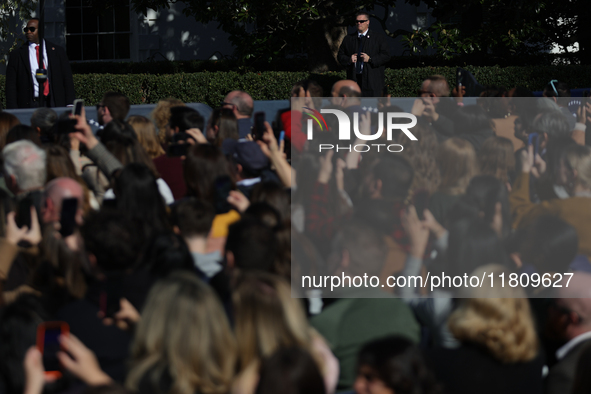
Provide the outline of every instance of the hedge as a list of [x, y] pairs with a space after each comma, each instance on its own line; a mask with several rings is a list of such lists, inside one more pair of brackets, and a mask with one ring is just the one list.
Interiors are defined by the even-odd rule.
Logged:
[[[268, 72], [254, 73], [222, 72], [201, 72], [199, 73], [182, 73], [161, 75], [143, 74], [118, 75], [110, 74], [74, 74], [74, 80], [77, 96], [84, 99], [87, 105], [93, 105], [99, 102], [104, 92], [111, 90], [120, 91], [128, 96], [132, 104], [155, 103], [162, 98], [175, 97], [187, 102], [200, 102], [215, 107], [219, 105], [228, 91], [237, 89], [249, 92], [255, 100], [272, 100], [287, 99], [292, 86], [295, 82], [309, 77], [319, 82], [324, 89], [325, 95], [329, 96], [332, 83], [345, 77], [345, 72], [336, 72], [321, 74], [310, 74], [306, 72]], [[508, 87], [523, 86], [533, 91], [542, 90], [549, 81], [553, 79], [567, 82], [571, 88], [591, 87], [591, 66], [534, 66], [530, 67], [466, 67], [482, 85], [498, 85]], [[422, 80], [431, 74], [442, 74], [450, 81], [455, 81], [455, 67], [424, 68], [386, 69], [386, 83], [390, 94], [394, 97], [413, 97], [420, 86]], [[0, 75], [0, 99], [5, 106], [5, 77]]]
[[[308, 59], [303, 57], [284, 59], [277, 59], [271, 63], [260, 61], [242, 63], [231, 58], [223, 58], [215, 61], [205, 60], [155, 61], [131, 62], [71, 62], [73, 74], [165, 74], [228, 71], [245, 72], [263, 72], [267, 71], [298, 72], [308, 70]], [[386, 65], [387, 68], [396, 69], [427, 67], [452, 67], [456, 65], [489, 66], [499, 65], [503, 67], [516, 66], [532, 66], [564, 64], [581, 64], [576, 53], [558, 54], [541, 53], [534, 55], [524, 55], [505, 58], [491, 55], [465, 55], [448, 59], [432, 56], [393, 56]]]

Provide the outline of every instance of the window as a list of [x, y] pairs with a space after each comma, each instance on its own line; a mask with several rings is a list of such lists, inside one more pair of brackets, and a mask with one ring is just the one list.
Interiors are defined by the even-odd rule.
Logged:
[[66, 0], [66, 44], [68, 58], [72, 61], [107, 60], [130, 59], [130, 12], [128, 0], [122, 0], [116, 6], [106, 10], [98, 10], [91, 5], [91, 0]]

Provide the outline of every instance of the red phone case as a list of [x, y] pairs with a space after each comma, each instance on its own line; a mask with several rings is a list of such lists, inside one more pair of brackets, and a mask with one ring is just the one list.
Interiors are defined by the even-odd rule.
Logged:
[[[66, 322], [56, 321], [52, 322], [44, 322], [38, 325], [37, 330], [36, 346], [42, 355], [44, 351], [44, 347], [45, 331], [48, 329], [54, 329], [59, 328], [61, 332], [61, 335], [68, 335], [70, 331], [69, 326]], [[56, 378], [62, 378], [62, 371], [45, 371], [45, 376], [50, 376]]]

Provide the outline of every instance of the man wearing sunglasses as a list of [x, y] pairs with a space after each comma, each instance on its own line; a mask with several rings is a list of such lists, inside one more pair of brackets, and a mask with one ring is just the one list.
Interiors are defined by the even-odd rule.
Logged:
[[384, 35], [380, 34], [373, 30], [369, 30], [369, 14], [364, 12], [359, 12], [356, 16], [356, 32], [350, 34], [345, 37], [339, 49], [337, 60], [341, 64], [347, 68], [347, 78], [356, 82], [360, 86], [363, 97], [381, 97], [385, 82], [384, 72], [385, 70], [385, 63], [389, 61], [390, 57], [388, 50], [388, 44]]
[[[75, 96], [72, 74], [68, 58], [64, 49], [46, 40], [40, 46], [39, 25], [39, 20], [35, 18], [28, 21], [24, 31], [27, 42], [22, 46], [11, 52], [6, 73], [6, 101], [8, 109], [47, 107], [64, 107], [73, 103]], [[47, 81], [39, 83], [36, 77], [37, 69], [47, 69]], [[43, 64], [40, 60], [42, 52]]]

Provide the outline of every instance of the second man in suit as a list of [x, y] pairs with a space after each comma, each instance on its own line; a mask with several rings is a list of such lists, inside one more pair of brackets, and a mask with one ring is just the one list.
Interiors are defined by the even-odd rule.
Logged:
[[360, 88], [364, 97], [381, 97], [385, 82], [385, 65], [390, 59], [387, 42], [385, 36], [369, 29], [369, 14], [361, 12], [356, 15], [356, 25], [357, 31], [345, 37], [339, 49], [338, 56], [338, 62], [347, 68], [347, 78], [356, 81]]

